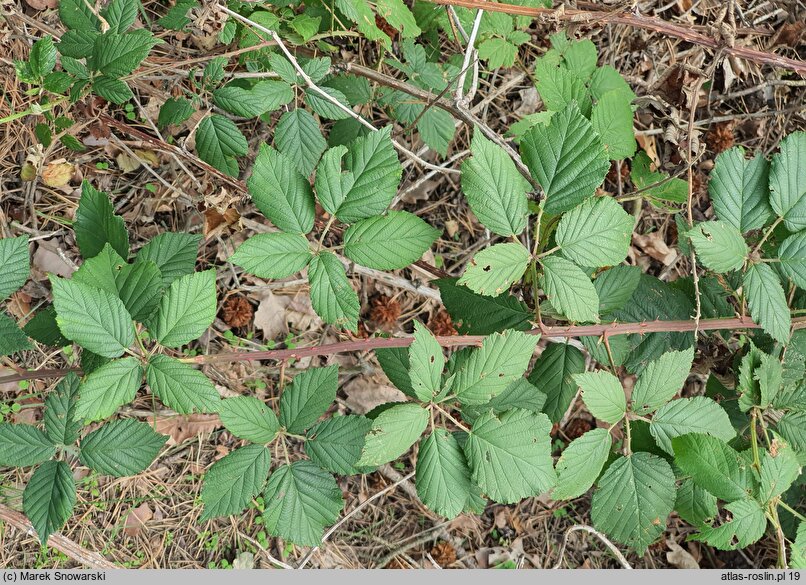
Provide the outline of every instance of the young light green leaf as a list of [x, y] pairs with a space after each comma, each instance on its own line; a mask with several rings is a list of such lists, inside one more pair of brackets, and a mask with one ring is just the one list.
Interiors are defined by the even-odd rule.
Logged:
[[609, 65], [604, 65], [596, 68], [592, 75], [590, 83], [590, 90], [593, 98], [599, 100], [606, 94], [614, 91], [622, 94], [625, 101], [629, 103], [633, 101], [636, 97], [629, 85], [615, 68]]
[[76, 487], [70, 467], [66, 462], [50, 460], [43, 463], [32, 475], [23, 493], [23, 510], [35, 529], [40, 542], [44, 546], [47, 542], [50, 535], [62, 528], [72, 513], [76, 502]]
[[497, 297], [488, 297], [476, 294], [466, 287], [457, 285], [457, 279], [451, 278], [445, 278], [434, 281], [439, 289], [442, 301], [451, 317], [453, 322], [459, 333], [468, 334], [488, 335], [501, 330], [510, 329], [524, 331], [530, 328], [529, 321], [532, 315], [524, 303], [512, 295], [501, 295]]
[[274, 136], [276, 148], [286, 157], [282, 161], [291, 163], [290, 171], [295, 167], [304, 178], [308, 178], [328, 145], [320, 131], [318, 122], [310, 113], [300, 107], [283, 114], [278, 122]]
[[508, 242], [496, 244], [477, 253], [467, 266], [465, 272], [457, 283], [466, 286], [477, 293], [488, 296], [496, 297], [506, 291], [523, 276], [531, 258], [529, 251], [519, 242]]
[[104, 419], [114, 414], [119, 407], [132, 401], [141, 385], [143, 371], [137, 359], [133, 357], [128, 357], [108, 362], [88, 375], [79, 387], [79, 394], [74, 413], [75, 420], [94, 421]]
[[344, 168], [353, 175], [353, 184], [337, 213], [338, 218], [346, 223], [350, 223], [383, 213], [392, 201], [396, 193], [402, 172], [402, 168], [391, 140], [391, 126], [386, 126], [381, 130], [356, 139], [349, 145], [344, 161]]
[[317, 546], [321, 544], [324, 528], [336, 522], [343, 508], [342, 492], [334, 478], [311, 462], [303, 460], [279, 467], [270, 476], [263, 495], [266, 509], [263, 514], [263, 520], [268, 532], [272, 535], [303, 546]]
[[163, 284], [166, 288], [176, 279], [194, 272], [199, 243], [202, 235], [185, 233], [166, 232], [157, 235], [142, 248], [138, 252], [136, 262], [154, 262], [160, 271], [163, 279]]
[[288, 232], [306, 234], [314, 227], [315, 203], [309, 182], [295, 168], [292, 160], [285, 155], [264, 144], [260, 149], [252, 173], [247, 183], [250, 194], [255, 204], [265, 216], [281, 230]]
[[669, 402], [658, 409], [650, 423], [650, 431], [660, 448], [670, 454], [674, 454], [671, 439], [691, 433], [707, 434], [727, 442], [733, 439], [736, 433], [725, 410], [718, 404], [709, 398], [701, 396], [690, 398], [683, 398]]
[[70, 372], [47, 396], [45, 400], [44, 419], [45, 430], [50, 440], [57, 444], [68, 445], [73, 443], [77, 440], [82, 426], [81, 421], [76, 419], [75, 412], [79, 389], [80, 379], [74, 372]]
[[790, 134], [780, 142], [779, 152], [772, 157], [769, 179], [770, 193], [770, 203], [777, 216], [784, 218], [784, 225], [792, 232], [797, 232], [806, 228], [806, 132], [795, 132]]
[[456, 373], [452, 389], [462, 404], [484, 404], [502, 392], [513, 382], [524, 374], [528, 366], [537, 343], [539, 336], [509, 330], [488, 336], [483, 341], [481, 347], [475, 350]]
[[315, 423], [326, 411], [335, 399], [338, 388], [338, 369], [336, 365], [320, 368], [311, 368], [296, 376], [291, 384], [283, 391], [280, 401], [280, 424], [290, 433], [301, 434]]
[[228, 260], [260, 278], [271, 279], [285, 278], [300, 271], [307, 266], [312, 257], [308, 240], [302, 234], [292, 234], [280, 232], [274, 232], [254, 235], [245, 241]]
[[572, 321], [595, 322], [599, 321], [598, 311], [599, 301], [595, 288], [589, 277], [578, 267], [573, 263], [559, 256], [552, 255], [541, 259], [543, 273], [540, 279], [542, 287], [553, 307], [559, 311], [567, 318]]
[[270, 469], [270, 451], [262, 445], [252, 444], [236, 449], [214, 463], [205, 476], [201, 494], [201, 498], [204, 505], [201, 520], [206, 520], [217, 517], [237, 514], [247, 507], [253, 498], [259, 494], [265, 483]]
[[671, 177], [666, 173], [651, 169], [652, 161], [645, 151], [640, 151], [633, 160], [630, 177], [635, 188], [641, 191], [647, 198], [680, 203], [686, 202], [688, 195], [688, 183], [682, 179]]
[[120, 299], [106, 291], [51, 275], [50, 279], [57, 315], [57, 322], [63, 334], [86, 349], [101, 356], [113, 358], [118, 357], [133, 343], [135, 334], [131, 316]]
[[594, 194], [595, 189], [602, 183], [610, 166], [608, 158], [600, 139], [578, 107], [573, 103], [560, 112], [555, 113], [547, 125], [537, 124], [529, 130], [520, 143], [520, 150], [526, 164], [546, 194], [545, 212], [555, 214], [569, 210]]
[[293, 92], [291, 87], [283, 81], [271, 80], [264, 80], [254, 84], [251, 88], [247, 88], [232, 84], [227, 85], [212, 92], [214, 103], [223, 109], [238, 116], [249, 118], [255, 118], [267, 112], [271, 112], [293, 100]]
[[582, 398], [590, 413], [598, 419], [611, 424], [617, 423], [626, 414], [626, 398], [625, 393], [618, 378], [606, 371], [600, 370], [593, 372], [589, 372], [572, 375], [575, 381], [582, 390]]
[[428, 411], [417, 404], [411, 403], [400, 403], [383, 410], [373, 421], [372, 427], [367, 435], [361, 457], [355, 466], [362, 467], [376, 467], [392, 461], [406, 452], [417, 440], [425, 429], [428, 423]]
[[659, 358], [649, 363], [637, 381], [632, 394], [632, 410], [638, 414], [644, 415], [652, 412], [672, 399], [683, 387], [691, 369], [694, 355], [693, 347], [680, 351], [670, 351], [665, 353]]
[[344, 233], [344, 255], [361, 265], [380, 270], [391, 270], [403, 268], [417, 261], [430, 247], [439, 236], [440, 232], [415, 215], [404, 211], [389, 211], [386, 215], [369, 217], [354, 224]]
[[610, 160], [622, 160], [635, 154], [637, 147], [633, 129], [633, 112], [627, 95], [620, 91], [611, 91], [600, 97], [593, 109], [591, 119], [592, 126], [599, 135]]
[[234, 123], [226, 117], [217, 114], [213, 114], [204, 118], [199, 125], [196, 134], [196, 148], [199, 158], [208, 163], [220, 171], [232, 177], [237, 177], [239, 173], [239, 167], [235, 156], [245, 156], [248, 151], [248, 144], [246, 139]]
[[51, 458], [55, 453], [55, 446], [49, 437], [41, 430], [31, 425], [23, 424], [12, 424], [0, 422], [0, 466], [9, 467], [23, 467], [35, 465]]
[[529, 183], [519, 173], [512, 160], [503, 149], [484, 137], [480, 131], [476, 130], [473, 136], [471, 147], [472, 156], [461, 165], [461, 179], [462, 189], [473, 212], [482, 224], [493, 232], [504, 237], [519, 234], [526, 228], [527, 208], [527, 193], [530, 189]]
[[591, 487], [600, 473], [609, 455], [612, 444], [612, 439], [607, 429], [597, 428], [587, 432], [570, 443], [565, 449], [556, 464], [557, 484], [552, 493], [552, 499], [557, 500], [573, 499], [582, 495]]
[[743, 148], [737, 146], [721, 153], [717, 156], [708, 186], [708, 190], [717, 216], [720, 220], [728, 223], [743, 233], [763, 227], [773, 213], [769, 203], [769, 189], [768, 184], [769, 164], [762, 154], [746, 161]]
[[372, 427], [372, 421], [364, 416], [356, 415], [345, 415], [328, 418], [317, 424], [308, 431], [305, 446], [305, 450], [309, 457], [318, 465], [324, 469], [340, 475], [351, 475], [359, 471], [356, 465], [360, 458], [365, 444], [365, 437]]
[[414, 340], [409, 349], [409, 365], [408, 372], [412, 388], [418, 399], [424, 402], [430, 402], [441, 390], [441, 377], [445, 364], [445, 359], [441, 347], [429, 330], [415, 320]]
[[547, 396], [543, 410], [553, 423], [559, 422], [565, 414], [577, 391], [577, 386], [572, 375], [584, 372], [585, 368], [585, 358], [581, 351], [571, 345], [563, 343], [549, 343], [538, 358], [528, 380]]
[[236, 437], [256, 443], [265, 444], [272, 441], [280, 429], [280, 425], [275, 414], [271, 408], [260, 400], [251, 396], [239, 396], [223, 400], [218, 408], [218, 412], [224, 426]]
[[779, 279], [775, 272], [767, 263], [757, 263], [750, 266], [746, 271], [743, 278], [743, 287], [752, 318], [756, 323], [760, 324], [767, 333], [776, 340], [786, 344], [790, 336], [791, 319], [785, 294]]
[[348, 151], [346, 146], [340, 145], [327, 150], [322, 157], [317, 167], [315, 182], [316, 194], [323, 208], [331, 215], [335, 215], [346, 198], [355, 181], [352, 172], [342, 170], [342, 160]]
[[634, 218], [625, 212], [623, 208], [611, 197], [603, 197], [587, 200], [564, 215], [560, 221], [555, 234], [556, 243], [560, 248], [560, 254], [581, 266], [595, 267], [619, 264], [626, 258], [634, 225]]
[[555, 112], [561, 112], [574, 102], [585, 116], [591, 115], [591, 98], [583, 80], [574, 72], [562, 66], [558, 67], [552, 65], [546, 61], [539, 60], [536, 69], [537, 78], [536, 87], [547, 110]]
[[775, 438], [772, 444], [774, 451], [764, 451], [761, 463], [760, 476], [760, 487], [759, 494], [761, 502], [766, 503], [786, 492], [797, 479], [801, 472], [801, 465], [798, 459], [798, 454], [790, 446]]
[[718, 498], [729, 502], [746, 498], [751, 482], [750, 471], [746, 462], [739, 454], [720, 439], [706, 435], [693, 433], [671, 439], [675, 458], [675, 463], [699, 485]]
[[102, 474], [120, 477], [136, 475], [149, 467], [165, 443], [168, 437], [155, 432], [149, 424], [131, 419], [111, 421], [85, 437], [81, 442], [80, 460], [85, 465]]
[[173, 281], [161, 299], [158, 311], [151, 323], [150, 329], [159, 343], [166, 347], [176, 348], [195, 340], [212, 324], [216, 313], [216, 274], [214, 269], [187, 275]]
[[28, 278], [30, 267], [27, 236], [19, 236], [21, 237], [0, 239], [0, 300], [5, 299], [23, 286]]
[[129, 240], [123, 219], [115, 214], [112, 204], [106, 194], [96, 190], [85, 180], [82, 185], [82, 193], [73, 225], [77, 244], [82, 255], [85, 259], [93, 258], [101, 252], [105, 244], [109, 243], [119, 256], [125, 260], [128, 256], [129, 250]]
[[671, 467], [664, 459], [650, 453], [639, 452], [627, 457], [620, 458], [611, 465], [599, 480], [599, 488], [592, 498], [591, 515], [594, 526], [603, 531], [615, 540], [636, 549], [639, 555], [643, 555], [648, 546], [664, 532], [667, 518], [673, 508], [675, 500], [675, 477]]
[[417, 460], [415, 484], [418, 496], [429, 509], [449, 519], [453, 518], [462, 512], [471, 493], [470, 471], [464, 453], [455, 437], [444, 429], [438, 428], [421, 441]]
[[688, 537], [692, 540], [702, 541], [720, 550], [734, 550], [738, 548], [744, 548], [759, 540], [763, 535], [767, 525], [767, 519], [763, 510], [757, 501], [749, 497], [744, 499], [729, 503], [724, 507], [730, 514], [730, 519], [725, 521], [719, 526], [714, 528], [707, 525], [700, 527], [701, 533]]
[[799, 288], [806, 289], [806, 231], [785, 238], [778, 250], [778, 257], [780, 260], [780, 266], [785, 275], [795, 283]]
[[474, 423], [464, 446], [464, 450], [472, 472], [471, 479], [493, 500], [500, 503], [514, 503], [524, 498], [548, 491], [555, 483], [556, 478], [553, 467], [551, 455], [550, 422], [545, 415], [514, 408], [498, 416], [491, 411], [481, 415]]
[[168, 407], [181, 414], [191, 414], [195, 412], [205, 413], [216, 412], [220, 404], [220, 397], [212, 382], [201, 372], [173, 358], [163, 355], [154, 355], [149, 361], [146, 371], [146, 380], [152, 392]]
[[357, 294], [352, 288], [346, 275], [344, 267], [336, 256], [330, 252], [321, 252], [312, 258], [308, 270], [308, 276], [310, 283], [311, 302], [314, 309], [319, 316], [328, 323], [344, 327], [352, 331], [357, 330], [357, 324], [360, 308], [360, 304]]
[[699, 258], [705, 266], [718, 273], [724, 273], [740, 269], [744, 263], [749, 253], [748, 247], [738, 229], [726, 222], [716, 221], [708, 221], [696, 225], [686, 233], [693, 244]]

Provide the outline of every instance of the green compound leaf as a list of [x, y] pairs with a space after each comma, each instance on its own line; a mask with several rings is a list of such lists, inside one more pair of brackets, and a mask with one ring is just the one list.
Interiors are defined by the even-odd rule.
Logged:
[[595, 267], [619, 264], [626, 258], [634, 225], [634, 218], [625, 212], [623, 208], [613, 198], [603, 197], [588, 200], [566, 213], [559, 222], [555, 236], [556, 242], [560, 249], [560, 254], [581, 266]]
[[681, 390], [691, 370], [694, 354], [694, 349], [690, 348], [680, 351], [670, 351], [665, 353], [659, 358], [650, 362], [642, 373], [635, 385], [632, 395], [632, 410], [638, 414], [648, 414], [665, 404]]
[[606, 93], [599, 99], [592, 112], [591, 121], [593, 128], [600, 136], [606, 152], [611, 160], [622, 160], [635, 154], [637, 147], [633, 129], [633, 113], [629, 96], [619, 90]]
[[488, 336], [484, 339], [480, 348], [474, 350], [456, 373], [452, 388], [459, 401], [465, 404], [485, 404], [502, 392], [513, 382], [522, 376], [527, 369], [540, 336], [514, 331], [506, 331]]
[[364, 416], [356, 415], [333, 416], [315, 425], [308, 431], [305, 446], [305, 450], [309, 457], [319, 466], [333, 473], [341, 475], [350, 475], [360, 472], [356, 465], [359, 460], [365, 444], [365, 437], [372, 427], [372, 421]]
[[802, 569], [806, 568], [806, 521], [801, 520], [798, 526], [796, 537], [791, 546], [790, 561], [791, 568]]
[[59, 16], [63, 24], [70, 29], [87, 30], [91, 31], [100, 29], [100, 22], [97, 17], [92, 11], [91, 7], [81, 0], [64, 0], [59, 3]]
[[96, 421], [104, 419], [114, 414], [119, 407], [132, 401], [141, 385], [143, 370], [136, 358], [128, 357], [109, 362], [90, 373], [79, 387], [79, 397], [75, 407], [74, 420]]
[[391, 140], [391, 125], [365, 136], [357, 138], [348, 145], [348, 151], [344, 159], [344, 167], [352, 175], [353, 183], [337, 213], [337, 217], [346, 223], [350, 223], [380, 214], [386, 210], [396, 194], [402, 172], [402, 168]]
[[436, 513], [451, 519], [461, 513], [472, 493], [470, 471], [464, 453], [455, 437], [445, 429], [438, 428], [421, 441], [417, 460], [415, 484], [418, 496], [425, 505]]
[[541, 259], [543, 273], [540, 280], [545, 293], [552, 306], [559, 311], [571, 321], [592, 322], [599, 322], [598, 314], [599, 300], [594, 286], [589, 277], [578, 266], [562, 257], [552, 255]]
[[112, 78], [120, 78], [133, 72], [148, 55], [152, 47], [162, 42], [145, 29], [139, 29], [128, 33], [119, 34], [111, 31], [97, 36], [94, 41], [92, 57], [92, 68]]
[[256, 159], [252, 173], [247, 183], [251, 197], [258, 209], [282, 231], [301, 234], [309, 233], [314, 225], [315, 205], [310, 185], [303, 175], [296, 170], [291, 159], [267, 145], [262, 145]]
[[263, 488], [270, 469], [270, 451], [262, 445], [251, 444], [235, 450], [213, 464], [205, 476], [201, 494], [201, 498], [204, 505], [201, 520], [240, 513]]
[[670, 454], [674, 454], [672, 443], [673, 438], [692, 433], [707, 434], [727, 442], [733, 439], [736, 433], [725, 410], [710, 398], [699, 396], [691, 398], [684, 398], [672, 401], [659, 408], [650, 422], [650, 431], [660, 448]]
[[617, 423], [626, 414], [626, 399], [624, 391], [618, 378], [608, 372], [600, 371], [576, 374], [572, 377], [582, 390], [582, 398], [592, 415], [598, 419], [611, 424]]
[[0, 313], [0, 356], [9, 355], [32, 347], [25, 334], [19, 327], [14, 320], [4, 313]]
[[266, 508], [263, 514], [263, 519], [268, 532], [272, 535], [303, 546], [316, 546], [321, 544], [324, 528], [336, 522], [343, 508], [344, 503], [341, 490], [332, 475], [324, 471], [309, 461], [298, 461], [288, 465], [284, 465], [276, 469], [270, 476], [263, 495]]
[[594, 194], [595, 189], [603, 182], [610, 164], [601, 141], [589, 122], [574, 103], [560, 112], [555, 113], [547, 125], [538, 124], [529, 129], [520, 144], [520, 150], [526, 164], [546, 194], [545, 211], [552, 214], [568, 211]]
[[197, 234], [165, 232], [156, 236], [138, 251], [136, 262], [153, 262], [159, 269], [163, 280], [163, 284], [166, 288], [176, 279], [194, 272], [198, 248], [202, 236]]
[[594, 284], [599, 300], [599, 310], [602, 315], [624, 308], [638, 287], [641, 276], [641, 269], [636, 266], [627, 266], [621, 265], [602, 272], [594, 279]]
[[53, 443], [67, 445], [74, 443], [78, 438], [82, 425], [81, 421], [76, 419], [75, 412], [79, 389], [80, 379], [74, 372], [70, 372], [47, 396], [45, 400], [44, 418], [45, 432]]
[[780, 142], [780, 151], [772, 157], [769, 179], [770, 191], [770, 203], [777, 216], [784, 218], [784, 225], [792, 232], [797, 232], [806, 228], [806, 132], [794, 132]]
[[701, 487], [696, 484], [693, 480], [689, 478], [683, 481], [678, 489], [675, 505], [675, 509], [682, 518], [693, 525], [698, 527], [711, 522], [716, 516], [718, 512], [717, 503], [717, 498]]
[[585, 356], [580, 350], [568, 344], [562, 343], [549, 343], [538, 358], [528, 379], [533, 385], [546, 395], [546, 400], [543, 410], [554, 424], [559, 422], [565, 414], [577, 391], [577, 386], [572, 375], [583, 373], [585, 369]]
[[49, 437], [41, 430], [31, 425], [21, 424], [0, 423], [0, 466], [15, 467], [22, 467], [35, 465], [51, 458], [55, 453], [55, 447]]
[[290, 433], [301, 434], [315, 423], [326, 411], [335, 399], [338, 388], [338, 369], [336, 365], [319, 368], [310, 368], [304, 372], [297, 375], [289, 386], [284, 390], [280, 399], [280, 424]]
[[196, 134], [196, 149], [200, 159], [208, 163], [223, 173], [236, 178], [240, 172], [236, 156], [245, 156], [248, 151], [248, 144], [246, 139], [234, 123], [226, 117], [217, 114], [213, 114], [204, 118], [199, 125]]
[[667, 518], [673, 508], [676, 494], [674, 474], [671, 467], [663, 458], [647, 453], [640, 452], [620, 458], [609, 467], [599, 481], [599, 488], [592, 498], [591, 515], [594, 526], [603, 531], [617, 541], [634, 548], [640, 556], [664, 531]]
[[461, 179], [462, 189], [473, 212], [482, 224], [494, 233], [503, 236], [518, 235], [525, 229], [527, 214], [527, 193], [531, 187], [518, 171], [512, 160], [503, 149], [484, 137], [480, 131], [476, 130], [473, 136], [471, 147], [472, 156], [461, 165]]
[[395, 387], [399, 389], [406, 395], [412, 398], [416, 397], [412, 387], [409, 372], [409, 355], [408, 348], [378, 348], [375, 353], [377, 359], [385, 374]]
[[102, 76], [94, 79], [92, 83], [92, 89], [94, 93], [111, 102], [117, 104], [123, 104], [133, 98], [134, 94], [126, 83], [116, 78]]
[[791, 320], [787, 300], [782, 286], [778, 277], [773, 269], [768, 264], [761, 263], [750, 265], [743, 277], [744, 291], [753, 320], [762, 326], [767, 333], [776, 340], [786, 344], [790, 336]]
[[255, 443], [264, 444], [271, 442], [279, 431], [280, 425], [275, 414], [270, 407], [257, 398], [250, 396], [239, 396], [226, 399], [221, 402], [218, 411], [221, 420], [225, 427], [235, 436]]
[[524, 498], [548, 491], [554, 484], [556, 479], [552, 463], [549, 431], [552, 425], [545, 415], [514, 408], [498, 416], [491, 411], [481, 415], [474, 423], [464, 446], [464, 451], [472, 471], [471, 480], [493, 500], [500, 503], [514, 503]]
[[82, 183], [82, 193], [73, 225], [77, 244], [82, 255], [86, 259], [93, 258], [101, 252], [105, 244], [109, 243], [121, 258], [127, 259], [129, 251], [129, 240], [123, 219], [115, 214], [112, 204], [107, 195], [93, 188], [87, 180]]
[[407, 451], [417, 440], [425, 429], [428, 423], [428, 411], [417, 404], [411, 403], [401, 403], [390, 407], [379, 414], [373, 421], [372, 427], [366, 436], [366, 440], [360, 460], [355, 464], [359, 467], [376, 467], [396, 459]]
[[152, 321], [150, 329], [159, 343], [166, 347], [176, 348], [195, 340], [212, 324], [216, 313], [216, 276], [214, 268], [206, 271], [186, 275], [174, 281], [167, 290], [161, 299], [157, 313]]
[[146, 423], [130, 419], [111, 421], [87, 436], [81, 442], [80, 460], [85, 465], [102, 474], [120, 477], [135, 475], [143, 471], [150, 466], [165, 443], [168, 437], [157, 433]]
[[710, 221], [698, 224], [688, 231], [687, 235], [693, 244], [699, 258], [706, 267], [718, 273], [724, 273], [740, 269], [744, 263], [749, 253], [748, 247], [738, 229], [726, 222], [716, 221]]
[[799, 288], [806, 289], [806, 232], [802, 232], [786, 238], [782, 243], [778, 250], [778, 256], [780, 260], [780, 266], [785, 275], [793, 281]]
[[744, 148], [734, 147], [718, 155], [708, 185], [708, 190], [717, 216], [720, 220], [728, 223], [743, 233], [763, 227], [773, 213], [769, 203], [769, 189], [768, 184], [769, 164], [763, 155], [759, 154], [749, 161], [745, 159]]
[[111, 358], [118, 357], [134, 342], [134, 327], [131, 316], [120, 299], [106, 291], [51, 275], [50, 279], [57, 315], [57, 322], [63, 335], [86, 349], [98, 355]]
[[30, 266], [27, 235], [21, 237], [0, 239], [0, 300], [5, 299], [24, 285], [29, 276]]
[[308, 178], [328, 145], [320, 131], [318, 123], [311, 113], [301, 108], [297, 108], [283, 114], [278, 122], [274, 136], [276, 148], [285, 156], [282, 161], [291, 163], [289, 171], [295, 167], [304, 178]]
[[63, 461], [52, 461], [45, 461], [32, 475], [23, 493], [23, 511], [32, 523], [43, 546], [47, 543], [49, 536], [63, 527], [66, 521], [72, 514], [76, 501], [76, 487], [69, 465]]
[[386, 215], [367, 218], [352, 225], [344, 234], [344, 253], [348, 258], [361, 265], [381, 270], [391, 270], [403, 268], [417, 261], [430, 247], [439, 236], [440, 232], [415, 215], [404, 211], [389, 211]]
[[146, 380], [151, 390], [165, 405], [181, 414], [190, 414], [194, 412], [207, 413], [216, 412], [221, 402], [219, 395], [211, 381], [201, 372], [173, 358], [163, 355], [154, 355], [149, 361], [146, 371]]
[[523, 331], [529, 329], [532, 314], [524, 303], [511, 295], [501, 295], [497, 297], [486, 297], [472, 292], [466, 287], [457, 285], [457, 279], [449, 278], [444, 278], [433, 281], [439, 289], [442, 301], [451, 317], [453, 322], [459, 333], [468, 334], [488, 335], [501, 330], [512, 329]]
[[597, 428], [587, 432], [570, 443], [556, 463], [557, 483], [551, 495], [554, 500], [572, 499], [583, 495], [593, 484], [600, 473], [609, 455], [612, 444], [612, 440], [607, 429]]
[[751, 473], [746, 462], [739, 454], [720, 439], [702, 434], [689, 434], [672, 439], [672, 446], [675, 456], [675, 463], [699, 485], [718, 498], [729, 502], [745, 498], [751, 485]]
[[164, 128], [170, 125], [178, 125], [188, 120], [195, 111], [191, 102], [185, 98], [180, 97], [178, 98], [170, 98], [166, 100], [160, 109], [158, 117], [157, 124], [160, 129]]
[[317, 196], [323, 208], [331, 215], [335, 215], [346, 198], [355, 181], [352, 172], [342, 170], [342, 161], [348, 150], [346, 146], [340, 145], [326, 151], [319, 162], [316, 173], [315, 186]]
[[690, 540], [702, 541], [720, 550], [734, 550], [738, 548], [744, 548], [757, 541], [763, 536], [767, 525], [767, 519], [763, 510], [757, 501], [750, 497], [727, 504], [725, 508], [730, 514], [730, 520], [725, 521], [719, 526], [714, 528], [707, 525], [700, 526], [701, 533], [690, 536]]
[[583, 81], [573, 72], [563, 67], [556, 67], [547, 62], [539, 60], [536, 69], [538, 77], [536, 88], [548, 111], [561, 112], [572, 104], [578, 107], [586, 117], [591, 113], [591, 98]]
[[163, 277], [156, 264], [150, 261], [123, 265], [115, 277], [115, 285], [117, 289], [117, 293], [134, 320], [144, 322], [153, 315], [158, 306], [163, 290]]
[[519, 242], [508, 242], [496, 244], [477, 253], [468, 265], [463, 276], [459, 279], [458, 284], [466, 286], [477, 293], [488, 296], [496, 297], [509, 289], [511, 285], [519, 280], [523, 275], [531, 258], [529, 251]]
[[248, 89], [237, 85], [230, 84], [215, 90], [212, 93], [215, 104], [225, 110], [238, 116], [249, 118], [255, 118], [267, 112], [271, 112], [293, 100], [293, 90], [286, 82], [274, 80], [265, 80], [258, 82]]
[[112, 31], [119, 33], [124, 33], [135, 21], [141, 5], [139, 0], [112, 0], [109, 4], [104, 12], [104, 16]]
[[358, 296], [351, 286], [346, 274], [344, 267], [338, 258], [332, 252], [321, 252], [312, 258], [308, 270], [308, 276], [310, 283], [311, 302], [314, 309], [319, 316], [328, 323], [344, 327], [351, 331], [357, 331], [360, 306]]
[[228, 260], [247, 271], [261, 278], [272, 279], [285, 278], [302, 270], [311, 261], [312, 255], [308, 241], [303, 235], [277, 232], [254, 235], [246, 240]]
[[333, 120], [343, 120], [352, 117], [349, 113], [350, 109], [349, 103], [345, 95], [337, 89], [321, 85], [320, 90], [329, 96], [347, 109], [338, 106], [330, 100], [311, 88], [304, 89], [304, 102], [317, 114], [322, 118]]
[[762, 502], [766, 503], [786, 492], [797, 479], [801, 472], [801, 465], [798, 459], [798, 455], [789, 445], [775, 439], [772, 444], [776, 448], [774, 454], [770, 451], [764, 451], [761, 463], [760, 476], [760, 486], [759, 495]]
[[409, 348], [409, 362], [408, 373], [412, 389], [417, 398], [424, 402], [429, 402], [441, 391], [441, 377], [445, 364], [445, 358], [441, 347], [429, 330], [419, 322], [415, 321], [414, 340]]

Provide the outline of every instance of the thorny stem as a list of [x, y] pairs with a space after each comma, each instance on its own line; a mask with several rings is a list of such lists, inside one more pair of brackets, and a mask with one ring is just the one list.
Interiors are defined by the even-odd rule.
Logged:
[[765, 231], [762, 238], [750, 253], [751, 257], [757, 253], [773, 232], [776, 227], [783, 221], [783, 217], [778, 217]]
[[437, 404], [433, 402], [431, 406], [437, 410], [445, 416], [455, 424], [462, 430], [469, 433], [470, 431], [469, 429], [449, 413], [444, 409]]
[[758, 413], [756, 408], [753, 408], [751, 416], [750, 426], [751, 444], [753, 459], [753, 465], [757, 470], [761, 470], [760, 458], [758, 446], [758, 440], [756, 422]]
[[632, 454], [631, 447], [631, 427], [630, 423], [629, 418], [625, 416], [624, 420], [625, 436], [625, 441], [624, 445], [625, 455], [629, 456]]
[[786, 546], [786, 540], [778, 515], [777, 508], [775, 502], [769, 504], [767, 516], [774, 528], [775, 528], [776, 534], [778, 558], [778, 569], [787, 569]]

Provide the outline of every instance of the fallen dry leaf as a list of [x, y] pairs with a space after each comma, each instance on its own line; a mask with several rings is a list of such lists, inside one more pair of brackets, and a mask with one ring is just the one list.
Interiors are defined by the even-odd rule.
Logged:
[[74, 168], [72, 164], [67, 162], [57, 163], [53, 162], [48, 164], [42, 173], [42, 180], [45, 185], [55, 188], [61, 187], [68, 184], [74, 172]]
[[161, 417], [156, 420], [156, 432], [170, 436], [167, 445], [175, 445], [201, 434], [207, 434], [212, 432], [221, 426], [220, 418], [216, 415], [206, 414], [192, 414], [194, 415], [183, 416]]
[[355, 378], [346, 384], [343, 389], [347, 396], [345, 402], [355, 413], [362, 414], [368, 412], [377, 406], [390, 402], [402, 402], [406, 400], [406, 396], [398, 389], [384, 383], [378, 381], [377, 377], [363, 376]]
[[139, 506], [131, 510], [126, 519], [123, 531], [126, 536], [132, 537], [136, 537], [145, 526], [146, 522], [152, 519], [154, 515], [148, 503], [144, 503]]
[[667, 266], [671, 264], [677, 256], [676, 250], [672, 249], [668, 246], [659, 232], [653, 232], [647, 235], [633, 234], [633, 242], [642, 249], [644, 253]]
[[667, 562], [680, 569], [700, 569], [699, 565], [695, 558], [678, 544], [670, 539], [666, 541], [669, 550], [666, 554]]

